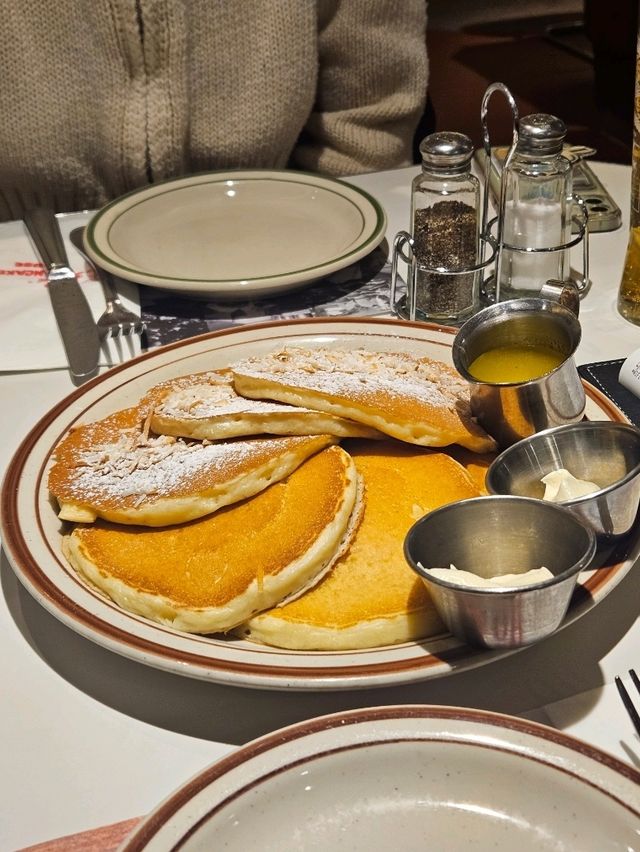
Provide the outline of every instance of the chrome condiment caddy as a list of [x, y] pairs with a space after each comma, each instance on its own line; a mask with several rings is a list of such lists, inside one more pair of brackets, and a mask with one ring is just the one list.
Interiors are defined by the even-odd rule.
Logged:
[[[401, 231], [395, 236], [392, 250], [390, 302], [395, 313], [403, 319], [437, 322], [446, 325], [459, 325], [483, 307], [506, 299], [536, 296], [560, 300], [578, 309], [579, 299], [589, 287], [588, 210], [583, 200], [571, 190], [571, 166], [582, 155], [563, 145], [565, 132], [564, 123], [552, 116], [536, 114], [520, 120], [516, 103], [508, 88], [501, 82], [490, 84], [484, 94], [481, 107], [484, 160], [483, 201], [477, 205], [478, 226], [474, 262], [459, 264], [438, 263], [437, 252], [421, 252], [416, 227], [419, 193], [441, 193], [442, 197], [454, 197], [461, 178], [466, 180], [472, 153], [469, 140], [461, 134], [435, 133], [423, 140], [420, 150], [423, 156], [423, 172], [413, 181], [411, 207], [412, 233]], [[488, 126], [490, 99], [498, 91], [506, 98], [512, 113], [512, 139], [503, 160], [497, 160], [498, 152], [492, 148]], [[569, 251], [582, 243], [582, 270], [571, 270]], [[399, 295], [399, 261], [406, 263], [408, 269], [406, 295]], [[490, 198], [493, 190], [496, 214], [490, 218]]]

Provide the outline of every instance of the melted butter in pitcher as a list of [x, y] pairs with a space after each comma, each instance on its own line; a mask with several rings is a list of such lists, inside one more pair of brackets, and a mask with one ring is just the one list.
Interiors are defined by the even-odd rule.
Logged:
[[496, 384], [500, 383], [527, 382], [538, 378], [550, 372], [561, 364], [567, 356], [551, 347], [537, 346], [528, 346], [523, 344], [506, 346], [488, 350], [472, 361], [468, 368], [468, 372], [477, 380]]

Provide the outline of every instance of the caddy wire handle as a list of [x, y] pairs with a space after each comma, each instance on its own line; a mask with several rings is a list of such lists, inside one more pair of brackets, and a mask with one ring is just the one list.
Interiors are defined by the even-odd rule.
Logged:
[[[481, 233], [488, 234], [489, 229], [488, 216], [490, 189], [491, 145], [488, 123], [489, 103], [493, 94], [498, 91], [505, 97], [511, 109], [512, 115], [512, 140], [505, 159], [502, 172], [503, 176], [511, 162], [519, 139], [519, 114], [516, 102], [507, 86], [501, 82], [496, 82], [489, 85], [484, 94], [481, 104], [481, 121], [485, 156], [484, 161], [484, 188]], [[501, 267], [504, 216], [506, 204], [506, 182], [501, 177], [498, 208], [496, 240], [497, 244], [495, 277], [496, 285], [496, 301], [499, 301], [499, 286]], [[485, 241], [481, 241], [481, 252], [484, 253]]]

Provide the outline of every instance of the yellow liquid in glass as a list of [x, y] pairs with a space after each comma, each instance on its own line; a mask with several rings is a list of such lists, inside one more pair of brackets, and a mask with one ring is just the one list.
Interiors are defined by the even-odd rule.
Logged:
[[640, 227], [631, 228], [618, 299], [618, 309], [623, 317], [636, 324], [640, 324]]
[[470, 364], [468, 371], [476, 380], [493, 383], [501, 383], [524, 382], [536, 379], [551, 371], [565, 360], [566, 355], [547, 347], [531, 347], [514, 345], [502, 347], [486, 351], [479, 356]]

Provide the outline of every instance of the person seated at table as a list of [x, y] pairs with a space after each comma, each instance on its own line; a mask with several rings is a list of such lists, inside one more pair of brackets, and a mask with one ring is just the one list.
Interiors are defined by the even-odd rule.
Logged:
[[142, 185], [193, 172], [232, 168], [295, 168], [332, 175], [346, 175], [410, 165], [412, 137], [425, 105], [427, 85], [426, 0], [96, 0], [90, 4], [79, 0], [0, 0], [1, 40], [0, 220], [20, 218], [27, 207], [45, 203], [60, 211], [100, 207], [109, 200]]

